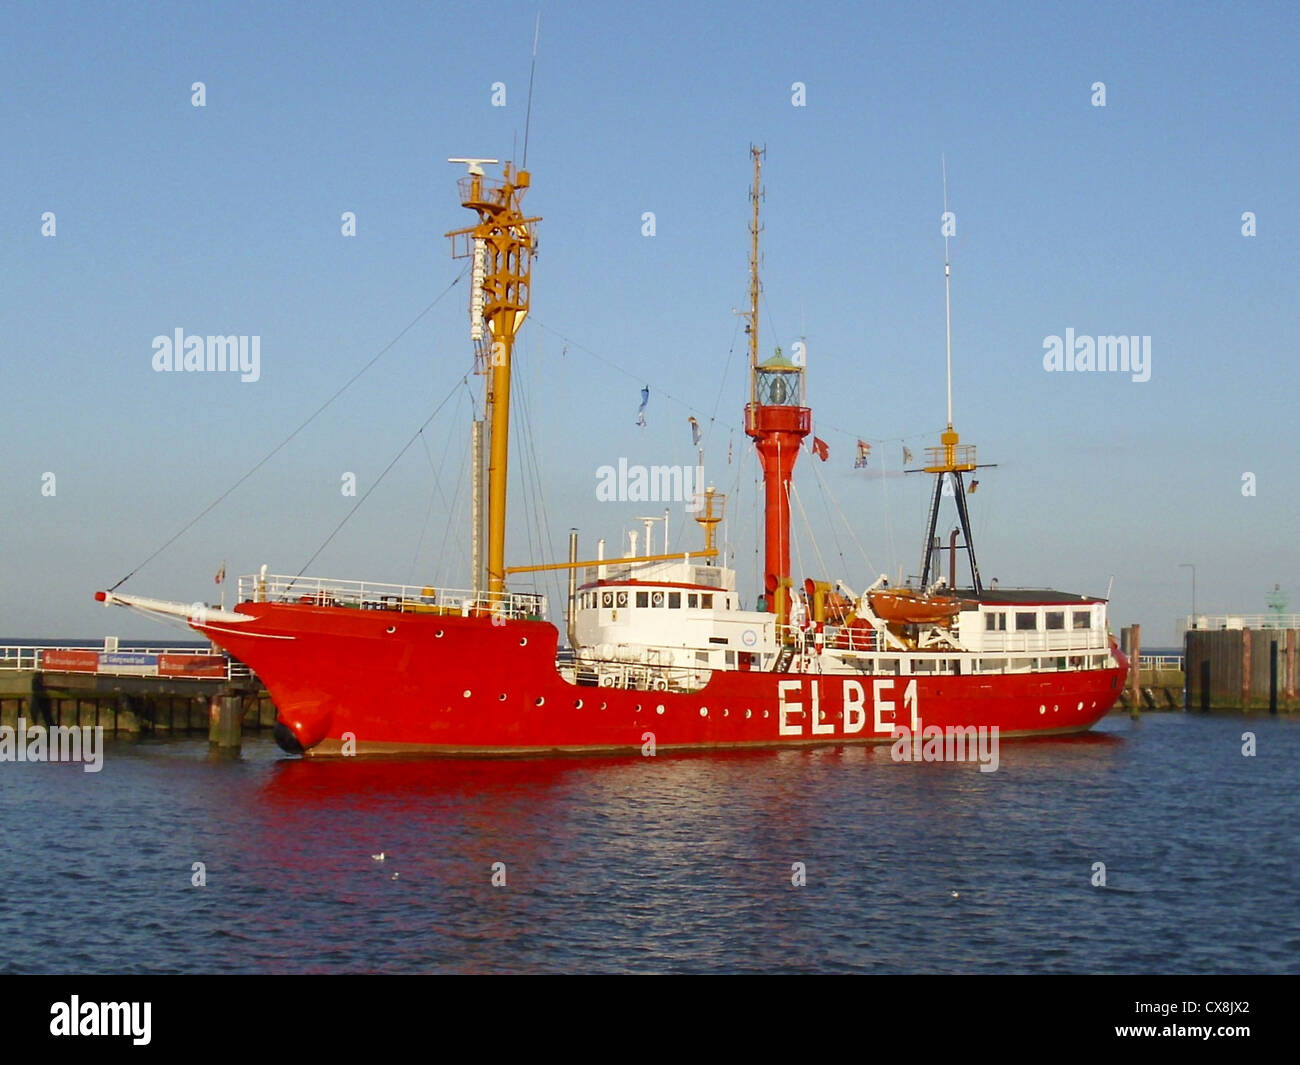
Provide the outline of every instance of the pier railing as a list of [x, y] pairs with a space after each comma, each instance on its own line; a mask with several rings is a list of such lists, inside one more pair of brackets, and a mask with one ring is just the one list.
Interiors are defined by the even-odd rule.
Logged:
[[160, 648], [123, 648], [112, 645], [96, 644], [60, 645], [0, 645], [0, 670], [70, 672], [117, 676], [148, 676], [171, 680], [195, 679], [216, 680], [206, 665], [199, 671], [187, 671], [186, 666], [198, 659], [210, 659], [213, 667], [221, 666], [227, 681], [248, 681], [254, 674], [245, 664], [211, 648], [195, 647]]
[[495, 600], [474, 591], [360, 581], [267, 574], [241, 576], [238, 581], [239, 601], [266, 602], [347, 607], [374, 610], [392, 610], [407, 613], [452, 614], [464, 616], [479, 614], [502, 614], [507, 617], [540, 620], [545, 618], [547, 605], [545, 596], [532, 593], [507, 593]]
[[1178, 628], [1181, 633], [1190, 629], [1202, 631], [1213, 631], [1251, 629], [1256, 630], [1271, 629], [1275, 630], [1300, 629], [1300, 614], [1267, 613], [1269, 614], [1205, 615], [1187, 616], [1178, 620]]
[[1184, 671], [1184, 657], [1180, 655], [1139, 655], [1138, 666], [1139, 670], [1168, 671]]

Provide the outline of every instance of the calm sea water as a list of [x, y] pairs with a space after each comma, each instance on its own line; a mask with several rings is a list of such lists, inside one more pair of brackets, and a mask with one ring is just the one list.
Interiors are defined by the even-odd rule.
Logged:
[[[79, 765], [0, 763], [0, 972], [433, 972], [437, 971], [1300, 972], [1300, 842], [1293, 788], [1300, 757], [1300, 719], [1153, 714], [1136, 721], [1114, 714], [1087, 737], [1002, 743], [999, 771], [981, 774], [973, 764], [894, 764], [886, 748], [599, 760], [305, 762], [284, 757], [267, 739], [250, 741], [239, 761], [210, 759], [205, 740], [109, 742], [103, 772], [86, 774]], [[1242, 757], [1242, 732], [1256, 734], [1257, 757]], [[1107, 887], [1092, 887], [1092, 865], [1105, 862]], [[191, 886], [195, 861], [206, 866], [206, 887]], [[805, 863], [807, 885], [791, 885], [795, 862]], [[491, 886], [495, 862], [504, 863], [506, 886]]]

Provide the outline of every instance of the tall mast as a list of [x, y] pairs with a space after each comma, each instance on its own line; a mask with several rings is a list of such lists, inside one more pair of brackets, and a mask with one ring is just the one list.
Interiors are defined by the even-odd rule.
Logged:
[[479, 215], [478, 225], [451, 232], [453, 258], [472, 257], [471, 328], [479, 364], [486, 377], [485, 405], [488, 437], [488, 479], [486, 593], [493, 612], [501, 610], [505, 580], [504, 550], [508, 457], [511, 366], [514, 339], [529, 310], [531, 262], [536, 246], [535, 225], [541, 218], [524, 216], [520, 202], [531, 181], [528, 170], [513, 171], [510, 163], [505, 164], [501, 181], [486, 181], [482, 165], [497, 160], [460, 158], [448, 160], [468, 165], [468, 175], [459, 181], [462, 204]]
[[778, 346], [771, 357], [759, 363], [757, 342], [759, 282], [758, 277], [758, 205], [761, 197], [760, 162], [765, 151], [751, 146], [754, 161], [753, 218], [751, 225], [751, 304], [749, 316], [751, 363], [750, 400], [745, 409], [745, 431], [755, 442], [764, 474], [765, 564], [764, 580], [768, 610], [776, 614], [780, 628], [788, 623], [790, 600], [790, 480], [803, 440], [811, 430], [811, 410], [802, 405], [804, 393], [804, 368], [785, 357]]
[[938, 570], [933, 564], [934, 540], [944, 479], [951, 476], [955, 502], [969, 560], [973, 590], [977, 595], [983, 592], [968, 514], [964, 475], [977, 469], [975, 445], [961, 445], [959, 435], [953, 428], [951, 314], [951, 275], [949, 249], [950, 220], [946, 186], [946, 158], [941, 156], [943, 179], [943, 216], [946, 334], [947, 428], [941, 435], [941, 447], [927, 449], [927, 464], [923, 471], [935, 475], [930, 511], [920, 570], [922, 592], [928, 586], [932, 569]]
[[953, 430], [952, 377], [951, 305], [950, 294], [951, 273], [949, 252], [948, 207], [946, 184], [946, 156], [941, 156], [941, 164], [943, 176], [943, 215], [944, 223], [943, 230], [945, 259], [944, 263], [945, 279], [946, 358], [947, 398], [947, 430]]

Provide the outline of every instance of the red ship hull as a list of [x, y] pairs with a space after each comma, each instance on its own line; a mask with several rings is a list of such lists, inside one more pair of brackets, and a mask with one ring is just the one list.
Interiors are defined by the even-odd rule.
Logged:
[[1086, 731], [1112, 707], [1122, 688], [1129, 663], [1113, 650], [1110, 668], [1011, 674], [917, 675], [716, 671], [703, 689], [687, 693], [587, 686], [569, 682], [556, 668], [557, 630], [546, 622], [425, 615], [250, 601], [235, 609], [255, 619], [245, 624], [194, 624], [195, 628], [247, 664], [262, 679], [278, 709], [277, 735], [283, 746], [313, 754], [340, 754], [350, 739], [357, 754], [423, 752], [452, 755], [505, 755], [639, 751], [652, 739], [656, 750], [831, 745], [892, 742], [894, 727], [998, 727], [1001, 737]]

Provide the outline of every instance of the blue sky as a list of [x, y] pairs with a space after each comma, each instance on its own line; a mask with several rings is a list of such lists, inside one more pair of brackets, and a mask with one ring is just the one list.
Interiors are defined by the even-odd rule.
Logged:
[[[596, 468], [607, 463], [691, 463], [688, 415], [704, 423], [707, 473], [733, 499], [727, 531], [747, 598], [756, 590], [756, 467], [741, 429], [746, 351], [733, 310], [747, 300], [749, 143], [766, 144], [762, 347], [807, 338], [809, 403], [831, 461], [801, 457], [795, 480], [812, 535], [797, 519], [799, 574], [843, 578], [859, 589], [879, 572], [916, 571], [929, 484], [897, 476], [903, 439], [918, 456], [944, 426], [941, 153], [958, 227], [952, 250], [956, 427], [990, 464], [971, 503], [984, 578], [1102, 594], [1114, 574], [1113, 624], [1143, 623], [1148, 644], [1174, 641], [1173, 618], [1190, 610], [1190, 561], [1201, 612], [1261, 612], [1275, 582], [1300, 606], [1293, 417], [1297, 387], [1296, 179], [1300, 105], [1294, 47], [1300, 20], [1292, 5], [722, 4], [543, 4], [530, 142], [528, 207], [542, 216], [531, 316], [520, 342], [510, 563], [549, 560], [578, 526], [586, 555], [600, 536], [616, 544], [647, 504], [596, 502]], [[168, 629], [93, 605], [90, 593], [119, 579], [235, 482], [412, 321], [461, 272], [442, 234], [468, 223], [447, 156], [519, 156], [536, 4], [505, 2], [481, 25], [466, 5], [8, 4], [0, 15], [0, 88], [6, 101], [0, 205], [0, 426], [0, 635], [167, 637]], [[352, 506], [340, 478], [353, 471], [363, 493], [444, 396], [454, 397], [310, 568], [330, 576], [467, 586], [464, 469], [471, 350], [462, 282], [304, 432], [122, 589], [189, 602], [212, 594], [214, 570], [298, 572]], [[152, 340], [175, 331], [261, 337], [261, 378], [154, 372]], [[1151, 379], [1044, 371], [1043, 338], [1064, 333], [1151, 336]], [[870, 469], [851, 469], [856, 437], [874, 443]], [[642, 384], [652, 387], [645, 429], [634, 424]], [[340, 235], [342, 212], [356, 212], [357, 237]], [[506, 107], [492, 106], [492, 83], [506, 83]], [[205, 83], [206, 107], [191, 106], [193, 82]], [[792, 83], [806, 84], [806, 106], [792, 106]], [[1245, 211], [1255, 212], [1257, 236], [1242, 236]], [[55, 213], [56, 236], [42, 236], [43, 213]]]

